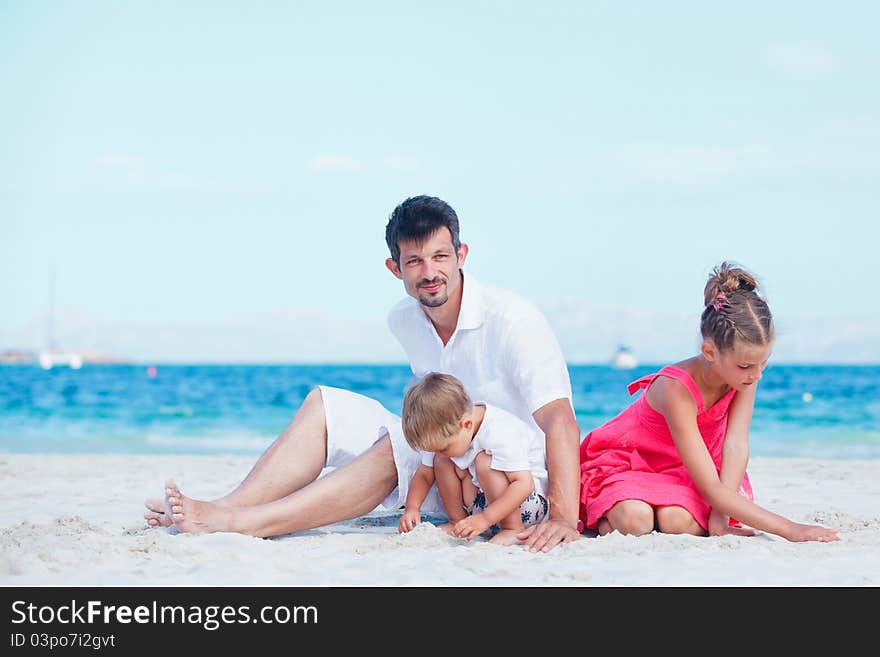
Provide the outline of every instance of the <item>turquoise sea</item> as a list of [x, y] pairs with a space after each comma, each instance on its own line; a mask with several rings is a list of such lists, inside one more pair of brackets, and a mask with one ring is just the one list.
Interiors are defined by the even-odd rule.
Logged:
[[[337, 386], [377, 398], [389, 409], [399, 414], [403, 391], [412, 378], [407, 365], [157, 365], [151, 377], [147, 365], [86, 365], [76, 371], [63, 366], [45, 371], [34, 365], [0, 365], [0, 452], [260, 454], [285, 427], [308, 392], [317, 384]], [[880, 459], [880, 366], [770, 365], [765, 371], [758, 394], [750, 442], [752, 456]], [[625, 389], [628, 382], [660, 368], [649, 364], [632, 370], [615, 370], [605, 366], [570, 365], [575, 411], [583, 434], [611, 418], [632, 401]]]

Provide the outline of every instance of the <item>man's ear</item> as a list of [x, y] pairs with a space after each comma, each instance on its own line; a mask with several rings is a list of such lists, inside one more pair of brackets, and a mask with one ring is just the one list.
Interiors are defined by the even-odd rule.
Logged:
[[463, 267], [467, 257], [469, 250], [467, 243], [461, 243], [459, 247], [457, 252], [458, 264], [459, 268]]
[[713, 362], [716, 360], [718, 353], [717, 349], [714, 343], [710, 340], [704, 340], [701, 346], [701, 353], [704, 358], [709, 362]]
[[400, 271], [399, 267], [396, 261], [392, 258], [387, 258], [385, 262], [386, 267], [397, 279], [402, 279], [402, 275]]

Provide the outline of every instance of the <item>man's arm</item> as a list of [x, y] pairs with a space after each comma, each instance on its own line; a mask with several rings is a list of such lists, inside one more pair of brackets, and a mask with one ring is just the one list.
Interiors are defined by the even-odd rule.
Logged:
[[547, 522], [531, 526], [519, 535], [530, 551], [548, 551], [558, 544], [576, 540], [579, 536], [577, 529], [580, 480], [579, 446], [580, 442], [580, 431], [569, 399], [565, 398], [547, 403], [533, 413], [534, 419], [545, 434], [549, 490], [550, 518]]

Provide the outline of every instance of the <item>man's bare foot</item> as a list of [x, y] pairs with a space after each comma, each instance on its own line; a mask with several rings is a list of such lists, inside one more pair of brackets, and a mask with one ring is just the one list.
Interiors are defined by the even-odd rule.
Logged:
[[165, 513], [180, 532], [193, 533], [203, 533], [229, 531], [229, 523], [230, 509], [221, 507], [213, 503], [196, 500], [183, 495], [174, 481], [170, 479], [166, 482]]
[[168, 527], [172, 525], [171, 519], [165, 511], [165, 501], [161, 498], [153, 498], [145, 500], [145, 506], [148, 510], [143, 516], [147, 522], [148, 526], [153, 528], [160, 527]]
[[515, 545], [522, 543], [516, 536], [522, 531], [521, 527], [520, 529], [502, 529], [489, 540], [489, 543], [506, 546]]

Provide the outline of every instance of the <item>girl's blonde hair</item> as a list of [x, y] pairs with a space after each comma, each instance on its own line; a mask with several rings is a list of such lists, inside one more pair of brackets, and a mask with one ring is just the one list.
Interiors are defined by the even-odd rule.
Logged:
[[705, 308], [702, 314], [700, 327], [702, 336], [711, 339], [720, 350], [731, 350], [736, 339], [751, 345], [768, 345], [774, 340], [774, 329], [772, 316], [766, 301], [757, 293], [758, 283], [755, 276], [738, 266], [726, 261], [713, 269], [704, 289], [704, 298]]
[[454, 376], [432, 372], [410, 386], [404, 397], [402, 413], [402, 426], [405, 437], [410, 446], [421, 451], [436, 451], [443, 448], [445, 444], [459, 429], [460, 419], [472, 408], [472, 402], [460, 381]]

